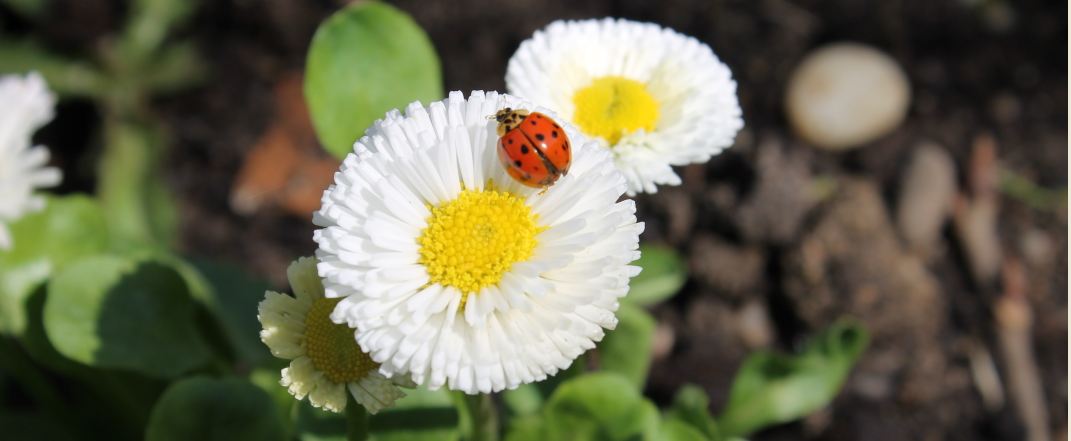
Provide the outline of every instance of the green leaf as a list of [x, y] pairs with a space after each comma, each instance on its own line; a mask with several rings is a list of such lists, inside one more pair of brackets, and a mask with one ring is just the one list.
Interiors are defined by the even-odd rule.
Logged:
[[511, 418], [509, 419], [505, 437], [505, 441], [543, 441], [547, 439], [544, 430], [545, 421], [540, 414], [529, 415]]
[[188, 41], [168, 45], [161, 50], [137, 77], [138, 80], [150, 94], [168, 93], [180, 91], [203, 81], [208, 76], [208, 70], [206, 64], [200, 55], [195, 44]]
[[236, 266], [202, 260], [195, 260], [192, 265], [203, 278], [204, 285], [190, 291], [195, 292], [194, 297], [203, 302], [216, 319], [224, 334], [237, 356], [238, 360], [248, 365], [259, 366], [272, 360], [271, 354], [259, 338], [261, 326], [256, 316], [258, 304], [264, 297], [265, 291], [271, 287], [268, 282], [253, 277]]
[[370, 417], [371, 433], [377, 441], [442, 441], [456, 440], [460, 438], [458, 427], [460, 417], [449, 392], [445, 390], [432, 391], [425, 389], [405, 389], [407, 396], [397, 401], [393, 407], [384, 410]]
[[102, 252], [107, 246], [106, 228], [102, 212], [94, 200], [83, 196], [50, 197], [44, 210], [26, 215], [9, 226], [15, 245], [9, 250], [0, 252], [0, 334], [24, 335], [29, 322], [26, 313], [28, 298], [52, 273], [77, 258]]
[[302, 441], [347, 441], [347, 422], [344, 414], [334, 413], [315, 408], [305, 399], [294, 406], [295, 431], [298, 439]]
[[124, 29], [120, 44], [124, 61], [131, 64], [144, 64], [146, 59], [155, 51], [162, 46], [171, 29], [189, 17], [197, 3], [186, 0], [135, 0], [131, 2], [129, 18]]
[[720, 432], [727, 437], [746, 436], [765, 427], [798, 419], [825, 406], [832, 401], [868, 342], [868, 335], [864, 329], [854, 324], [838, 323], [814, 338], [800, 355], [790, 356], [767, 352], [754, 353], [743, 363], [734, 381], [724, 413], [717, 419]]
[[619, 373], [630, 380], [635, 390], [642, 390], [645, 384], [651, 361], [651, 355], [653, 340], [653, 335], [656, 325], [654, 318], [648, 313], [635, 305], [623, 303], [617, 312], [618, 324], [615, 330], [608, 332], [599, 346], [599, 361], [603, 370]]
[[659, 424], [659, 415], [656, 407], [636, 390], [628, 379], [617, 374], [606, 372], [600, 372], [581, 376], [563, 383], [551, 397], [544, 409], [544, 421], [545, 439], [564, 440], [629, 440], [655, 437]]
[[510, 414], [519, 416], [535, 414], [540, 410], [545, 400], [543, 395], [535, 384], [528, 383], [521, 385], [515, 389], [502, 392], [502, 400]]
[[285, 433], [269, 395], [250, 383], [239, 379], [214, 379], [199, 377], [182, 380], [169, 387], [153, 409], [144, 439], [151, 441], [190, 440], [250, 441], [284, 440]]
[[666, 420], [678, 421], [692, 427], [707, 439], [720, 439], [715, 420], [710, 415], [708, 410], [709, 404], [709, 399], [703, 389], [695, 385], [688, 384], [679, 389], [669, 410], [665, 415]]
[[[445, 390], [432, 391], [424, 389], [406, 389], [406, 397], [397, 401], [394, 406], [383, 410], [369, 418], [371, 439], [377, 441], [447, 441], [460, 439], [460, 434], [458, 429], [459, 415], [449, 392]], [[346, 420], [343, 415], [320, 410], [312, 407], [306, 400], [296, 406], [295, 427], [298, 438], [304, 441], [344, 441], [346, 437]]]
[[678, 292], [687, 280], [687, 269], [681, 257], [671, 248], [658, 246], [640, 245], [641, 258], [632, 264], [642, 267], [642, 272], [630, 281], [630, 292], [622, 301], [644, 306], [654, 304], [670, 298]]
[[103, 73], [88, 63], [64, 58], [50, 53], [44, 48], [29, 42], [14, 42], [0, 39], [0, 73], [8, 74], [10, 73], [23, 74], [33, 71], [39, 72], [46, 80], [50, 89], [62, 95], [75, 96], [102, 97], [108, 92], [108, 81]]
[[210, 356], [209, 349], [195, 327], [194, 306], [181, 275], [172, 268], [150, 260], [136, 261], [110, 256], [93, 256], [70, 264], [49, 281], [44, 313], [45, 332], [57, 351], [70, 359], [95, 367], [131, 370], [159, 378], [172, 378], [207, 363]]
[[708, 441], [712, 439], [699, 432], [696, 428], [684, 422], [677, 420], [664, 420], [660, 425], [657, 439], [661, 441]]
[[392, 6], [377, 2], [358, 2], [336, 13], [321, 25], [313, 38], [307, 60], [304, 90], [312, 119], [320, 140], [331, 153], [341, 159], [352, 151], [352, 145], [376, 119], [382, 118], [387, 111], [404, 106], [416, 100], [427, 102], [443, 97], [440, 65], [433, 46], [425, 33], [408, 15]]
[[258, 368], [249, 374], [249, 381], [262, 390], [270, 396], [286, 432], [288, 434], [287, 438], [291, 438], [289, 435], [293, 428], [291, 418], [300, 402], [296, 400], [288, 391], [286, 387], [280, 384], [281, 372], [281, 368], [273, 368]]

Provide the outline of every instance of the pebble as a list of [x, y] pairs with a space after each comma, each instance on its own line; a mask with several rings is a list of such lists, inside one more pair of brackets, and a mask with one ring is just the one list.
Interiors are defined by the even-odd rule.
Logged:
[[911, 97], [910, 86], [906, 75], [897, 62], [886, 54], [872, 47], [855, 43], [836, 43], [816, 50], [806, 56], [793, 73], [788, 83], [785, 102], [787, 117], [800, 137], [817, 147], [835, 151], [851, 149], [875, 140], [891, 132], [899, 126], [907, 114]]

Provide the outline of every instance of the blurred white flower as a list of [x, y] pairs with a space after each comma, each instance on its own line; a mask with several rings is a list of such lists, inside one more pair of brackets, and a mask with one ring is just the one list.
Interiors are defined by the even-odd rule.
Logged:
[[732, 144], [743, 124], [734, 81], [729, 68], [716, 57], [709, 46], [695, 39], [654, 24], [608, 19], [554, 22], [525, 41], [510, 60], [506, 77], [509, 92], [554, 110], [612, 152], [616, 164], [628, 181], [630, 195], [640, 192], [655, 193], [658, 185], [679, 185], [681, 181], [671, 166], [705, 162]]
[[379, 363], [385, 376], [410, 375], [415, 382], [436, 389], [444, 385], [470, 394], [493, 392], [544, 379], [567, 367], [617, 324], [618, 299], [627, 293], [629, 279], [640, 271], [629, 263], [638, 258], [638, 237], [644, 225], [636, 222], [634, 202], [617, 200], [626, 190], [625, 180], [613, 165], [609, 152], [566, 123], [562, 126], [574, 144], [571, 171], [544, 192], [523, 186], [509, 177], [497, 158], [496, 111], [508, 107], [553, 113], [506, 94], [474, 92], [467, 98], [455, 91], [447, 99], [426, 106], [413, 102], [404, 115], [394, 110], [375, 123], [357, 143], [323, 197], [323, 207], [315, 214], [317, 254], [328, 297], [342, 297], [331, 318], [357, 328], [358, 343]]
[[347, 403], [346, 390], [373, 415], [405, 395], [395, 384], [411, 387], [413, 383], [399, 376], [393, 382], [376, 371], [377, 365], [355, 342], [353, 330], [346, 326], [334, 323], [328, 318], [339, 299], [324, 298], [324, 288], [316, 269], [316, 260], [312, 258], [301, 258], [290, 265], [287, 272], [294, 296], [269, 291], [258, 307], [258, 318], [262, 324], [261, 339], [276, 357], [292, 360], [289, 367], [283, 369], [281, 382], [299, 401], [307, 395], [312, 406], [335, 412], [343, 411]]
[[55, 96], [49, 91], [43, 78], [35, 72], [24, 76], [18, 75], [0, 76], [0, 250], [11, 248], [13, 242], [7, 224], [16, 220], [28, 213], [42, 209], [46, 203], [44, 198], [33, 193], [36, 189], [53, 186], [60, 182], [61, 176], [59, 169], [47, 166], [50, 154], [45, 146], [30, 146], [33, 133], [53, 118]]

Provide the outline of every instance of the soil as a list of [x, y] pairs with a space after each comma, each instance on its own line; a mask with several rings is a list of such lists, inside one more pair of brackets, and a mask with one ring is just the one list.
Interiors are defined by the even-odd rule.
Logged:
[[[1020, 394], [1004, 380], [1015, 374], [1005, 352], [1007, 325], [995, 317], [1001, 298], [1024, 302], [1032, 313], [1024, 344], [1036, 363], [1048, 420], [1043, 428], [1065, 441], [1067, 424], [1067, 202], [1039, 208], [994, 187], [978, 187], [976, 177], [1010, 171], [1046, 189], [1067, 187], [1067, 2], [786, 0], [556, 1], [394, 1], [427, 30], [442, 60], [446, 90], [503, 90], [506, 62], [522, 40], [555, 19], [615, 16], [659, 23], [707, 42], [735, 74], [746, 123], [733, 148], [706, 164], [680, 168], [684, 184], [637, 198], [640, 219], [647, 224], [642, 240], [676, 247], [688, 260], [692, 273], [681, 294], [652, 310], [660, 321], [655, 360], [646, 393], [663, 404], [682, 383], [699, 383], [710, 395], [714, 412], [724, 404], [733, 372], [748, 352], [761, 347], [790, 350], [839, 317], [852, 317], [870, 329], [872, 344], [833, 406], [805, 420], [755, 434], [754, 440], [1027, 440]], [[326, 0], [202, 1], [195, 18], [179, 34], [196, 40], [213, 73], [199, 88], [157, 100], [152, 108], [166, 121], [172, 141], [165, 174], [179, 199], [182, 216], [181, 250], [187, 253], [235, 261], [281, 286], [288, 261], [313, 252], [311, 216], [291, 214], [283, 204], [264, 203], [245, 216], [233, 211], [230, 194], [248, 154], [288, 109], [279, 109], [276, 88], [302, 70], [306, 47], [318, 23], [340, 5]], [[908, 119], [892, 134], [846, 154], [826, 152], [801, 142], [790, 130], [782, 109], [783, 87], [797, 62], [814, 47], [848, 39], [883, 49], [899, 61], [911, 80], [913, 99]], [[917, 146], [932, 141], [952, 157], [957, 186], [955, 219], [939, 212], [941, 229], [924, 251], [905, 245], [895, 220], [907, 167]], [[96, 114], [89, 103], [74, 101], [61, 105], [56, 122], [42, 136], [48, 144], [69, 146], [56, 153], [69, 179], [63, 191], [92, 189], [92, 170], [83, 166], [93, 154]], [[77, 11], [54, 14], [42, 31], [52, 46], [77, 53], [117, 27], [125, 7], [113, 1], [90, 6], [70, 0]], [[1007, 287], [1015, 273], [1027, 280], [1022, 296]], [[996, 397], [991, 383], [977, 373], [996, 368]], [[998, 272], [978, 270], [985, 258], [998, 263]], [[980, 160], [987, 148], [995, 152], [997, 162]]]

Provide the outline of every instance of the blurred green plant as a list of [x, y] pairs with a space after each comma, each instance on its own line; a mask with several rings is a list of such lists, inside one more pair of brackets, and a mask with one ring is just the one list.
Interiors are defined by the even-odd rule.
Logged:
[[[75, 195], [49, 198], [47, 208], [11, 224], [16, 247], [0, 254], [0, 390], [15, 386], [31, 404], [0, 416], [0, 425], [18, 421], [18, 429], [4, 434], [40, 439], [83, 439], [87, 433], [122, 439], [272, 439], [339, 440], [347, 438], [347, 417], [318, 410], [290, 396], [278, 382], [282, 362], [272, 357], [258, 338], [260, 327], [253, 313], [268, 284], [225, 264], [176, 256], [169, 250], [175, 227], [175, 210], [157, 170], [168, 137], [147, 106], [152, 97], [191, 86], [205, 74], [192, 42], [174, 40], [170, 31], [190, 17], [194, 4], [180, 0], [131, 0], [128, 19], [116, 39], [104, 41], [87, 61], [57, 56], [31, 41], [0, 41], [0, 72], [39, 71], [62, 96], [94, 99], [103, 114], [104, 153], [100, 159], [98, 198]], [[688, 280], [686, 263], [672, 248], [643, 245], [637, 266], [643, 269], [619, 304], [617, 329], [608, 332], [596, 349], [550, 379], [495, 396], [467, 397], [442, 391], [412, 390], [393, 407], [359, 421], [361, 432], [378, 441], [427, 440], [546, 440], [730, 440], [803, 416], [830, 403], [867, 343], [866, 331], [842, 322], [815, 337], [798, 356], [762, 352], [750, 356], [741, 366], [722, 414], [711, 416], [709, 399], [700, 387], [684, 386], [664, 412], [643, 395], [650, 367], [656, 322], [646, 308], [672, 298]], [[379, 2], [362, 2], [342, 9], [320, 27], [310, 49], [305, 89], [318, 133], [328, 150], [341, 158], [367, 126], [389, 109], [442, 96], [440, 64], [425, 33], [403, 12]], [[45, 13], [36, 0], [1, 0], [13, 10], [36, 18]]]
[[[82, 98], [94, 100], [103, 118], [103, 152], [98, 165], [98, 196], [102, 204], [113, 247], [122, 248], [167, 247], [173, 241], [177, 223], [173, 199], [160, 177], [159, 164], [166, 147], [166, 137], [161, 124], [149, 109], [149, 99], [193, 86], [206, 78], [206, 68], [191, 41], [170, 41], [170, 32], [189, 18], [196, 3], [183, 0], [131, 0], [126, 23], [115, 37], [102, 40], [93, 53], [81, 59], [54, 54], [35, 41], [0, 39], [0, 73], [40, 72], [52, 88], [64, 98]], [[39, 2], [21, 0], [8, 3], [17, 11], [39, 17], [46, 12]]]
[[387, 4], [370, 1], [355, 3], [336, 13], [321, 25], [315, 34], [308, 53], [304, 90], [313, 122], [321, 142], [329, 152], [342, 159], [351, 152], [353, 144], [373, 122], [392, 109], [403, 108], [411, 102], [419, 100], [426, 102], [442, 98], [443, 94], [440, 64], [434, 48], [426, 34], [407, 14]]
[[799, 354], [790, 356], [771, 352], [761, 352], [750, 355], [740, 368], [733, 383], [725, 410], [716, 420], [723, 436], [746, 436], [764, 427], [801, 418], [827, 405], [835, 396], [870, 340], [868, 334], [861, 326], [841, 321], [813, 338]]
[[1066, 209], [1068, 196], [1066, 187], [1055, 189], [1045, 188], [1008, 168], [1004, 168], [1000, 170], [999, 185], [1001, 192], [1035, 210], [1058, 212]]

